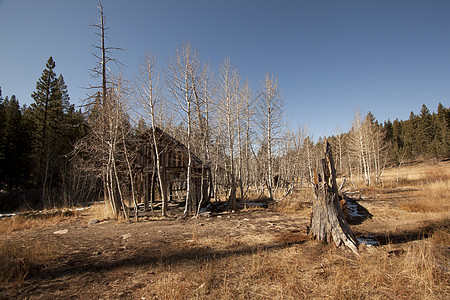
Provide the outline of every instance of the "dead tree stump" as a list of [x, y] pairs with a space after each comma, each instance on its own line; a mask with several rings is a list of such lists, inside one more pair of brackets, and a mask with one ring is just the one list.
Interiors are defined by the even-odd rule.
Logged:
[[340, 206], [337, 186], [336, 181], [336, 173], [333, 160], [331, 146], [327, 141], [325, 153], [325, 159], [321, 159], [321, 164], [319, 172], [315, 171], [315, 176], [314, 180], [315, 188], [315, 196], [309, 229], [309, 234], [317, 240], [329, 243], [332, 239], [338, 247], [344, 244], [351, 249], [354, 253], [358, 254], [358, 243], [345, 218]]

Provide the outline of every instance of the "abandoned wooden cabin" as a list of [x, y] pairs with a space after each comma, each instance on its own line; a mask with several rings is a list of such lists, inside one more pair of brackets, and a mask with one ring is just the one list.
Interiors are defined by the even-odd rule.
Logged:
[[[168, 196], [169, 207], [178, 206], [184, 206], [186, 201], [187, 187], [188, 150], [186, 146], [159, 128], [155, 126], [156, 141], [160, 155], [160, 161], [162, 180], [162, 185]], [[155, 147], [152, 134], [152, 127], [138, 137], [137, 151], [138, 155], [135, 166], [137, 181], [137, 189], [143, 206], [144, 212], [155, 209], [159, 209], [162, 201], [160, 197], [158, 176], [156, 168], [156, 156]], [[211, 169], [209, 165], [205, 163], [192, 153], [189, 212], [194, 213], [199, 204], [205, 205], [210, 202], [211, 180]]]

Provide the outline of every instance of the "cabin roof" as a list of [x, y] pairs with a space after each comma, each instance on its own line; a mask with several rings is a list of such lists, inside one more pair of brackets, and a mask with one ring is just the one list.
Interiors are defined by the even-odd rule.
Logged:
[[[158, 144], [164, 146], [162, 147], [176, 149], [188, 158], [188, 150], [186, 146], [182, 143], [163, 130], [156, 125], [155, 128], [156, 137]], [[191, 159], [192, 157], [194, 167], [200, 168], [203, 164], [203, 168], [210, 168], [209, 164], [204, 162], [197, 156], [191, 152]], [[151, 143], [153, 143], [151, 135], [152, 135], [152, 131], [153, 127], [151, 127], [142, 134], [141, 139], [149, 139]]]

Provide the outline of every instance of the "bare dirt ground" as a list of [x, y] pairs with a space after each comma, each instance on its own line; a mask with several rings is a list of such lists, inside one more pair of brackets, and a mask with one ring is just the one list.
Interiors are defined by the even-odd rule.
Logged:
[[[363, 199], [358, 202], [369, 210], [373, 217], [352, 228], [357, 237], [374, 239], [379, 245], [374, 247], [360, 245], [360, 257], [343, 248], [336, 248], [308, 240], [306, 229], [311, 211], [307, 203], [301, 205], [304, 209], [294, 212], [283, 212], [275, 207], [226, 212], [195, 218], [148, 218], [135, 222], [105, 220], [95, 224], [88, 223], [97, 216], [92, 210], [80, 211], [76, 217], [63, 218], [39, 228], [28, 228], [2, 234], [0, 241], [14, 249], [32, 247], [41, 248], [52, 254], [29, 269], [22, 279], [0, 282], [0, 299], [183, 299], [187, 298], [210, 299], [266, 299], [337, 298], [404, 298], [446, 299], [450, 292], [450, 272], [449, 221], [448, 206], [441, 212], [411, 212], [403, 206], [420, 196], [416, 185], [364, 189]], [[441, 232], [441, 243], [436, 237], [428, 254], [427, 240], [436, 230]], [[415, 266], [421, 254], [425, 260], [433, 259], [430, 276], [422, 261]], [[420, 285], [428, 275], [432, 279]], [[417, 270], [425, 270], [420, 275]]]
[[[128, 298], [140, 298], [141, 290], [151, 286], [153, 278], [159, 275], [151, 270], [154, 265], [172, 263], [183, 260], [204, 260], [236, 254], [253, 252], [260, 248], [271, 248], [284, 247], [289, 243], [305, 240], [307, 220], [275, 212], [260, 209], [220, 214], [210, 217], [200, 217], [196, 219], [156, 219], [130, 223], [110, 220], [88, 225], [89, 220], [93, 217], [87, 212], [83, 212], [79, 218], [67, 220], [40, 230], [30, 229], [13, 233], [6, 237], [7, 243], [31, 245], [36, 241], [50, 245], [58, 251], [58, 257], [44, 266], [19, 284], [1, 284], [0, 297], [13, 299], [22, 298], [51, 299], [58, 298], [114, 298], [124, 296]], [[54, 234], [54, 232], [68, 229], [66, 234]], [[287, 242], [282, 238], [287, 235], [291, 240]]]

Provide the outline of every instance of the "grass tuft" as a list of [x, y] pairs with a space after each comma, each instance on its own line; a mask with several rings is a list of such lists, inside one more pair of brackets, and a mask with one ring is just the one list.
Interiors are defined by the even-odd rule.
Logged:
[[281, 201], [274, 203], [272, 207], [271, 208], [275, 211], [283, 213], [289, 213], [291, 214], [300, 212], [310, 208], [311, 207], [311, 203], [298, 199], [286, 199]]
[[450, 211], [450, 179], [445, 181], [441, 180], [433, 181], [428, 181], [421, 184], [417, 186], [419, 190], [417, 197], [408, 202], [399, 204], [399, 207], [404, 210], [410, 212], [446, 212]]
[[6, 235], [16, 231], [19, 231], [29, 229], [41, 229], [46, 227], [51, 226], [60, 222], [78, 217], [77, 212], [72, 210], [57, 210], [53, 211], [39, 213], [31, 213], [27, 215], [17, 215], [12, 217], [4, 218], [0, 219], [0, 235]]
[[4, 282], [15, 281], [22, 281], [30, 275], [32, 275], [36, 273], [46, 266], [50, 262], [58, 257], [55, 245], [38, 241], [34, 242], [31, 242], [24, 245], [19, 245], [15, 243], [7, 242], [0, 242], [0, 280]]
[[110, 205], [107, 203], [94, 203], [91, 207], [91, 209], [96, 218], [99, 220], [111, 219], [114, 218], [114, 214], [112, 209]]

